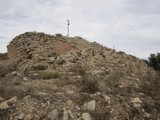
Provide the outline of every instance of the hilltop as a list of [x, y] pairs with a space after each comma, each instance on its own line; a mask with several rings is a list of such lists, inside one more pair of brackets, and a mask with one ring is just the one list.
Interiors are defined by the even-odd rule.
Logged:
[[67, 37], [60, 34], [50, 35], [44, 33], [32, 32], [26, 32], [26, 33], [16, 36], [7, 47], [8, 49], [7, 55], [5, 60], [4, 54], [0, 63], [7, 63], [7, 67], [4, 67], [3, 73], [1, 68], [1, 70], [0, 87], [1, 90], [0, 95], [0, 105], [1, 115], [0, 119], [6, 118], [13, 119], [24, 119], [28, 120], [31, 119], [35, 120], [39, 119], [48, 120], [107, 120], [117, 120], [122, 119], [126, 120], [137, 119], [160, 119], [160, 96], [158, 96], [159, 85], [154, 88], [149, 88], [152, 86], [151, 82], [159, 79], [154, 70], [141, 60], [131, 55], [129, 55], [121, 51], [117, 52], [114, 50], [106, 47], [95, 42], [90, 42], [80, 37]]

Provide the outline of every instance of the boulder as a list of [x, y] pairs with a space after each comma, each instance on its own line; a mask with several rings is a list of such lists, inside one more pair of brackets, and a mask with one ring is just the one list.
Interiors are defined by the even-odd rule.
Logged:
[[142, 101], [138, 98], [134, 98], [131, 100], [131, 104], [132, 103], [134, 107], [138, 108], [141, 107]]
[[82, 120], [91, 120], [91, 117], [89, 113], [83, 113], [82, 116]]
[[92, 111], [94, 111], [96, 107], [96, 102], [97, 101], [93, 100], [87, 103], [85, 103], [83, 107], [84, 107], [84, 109]]

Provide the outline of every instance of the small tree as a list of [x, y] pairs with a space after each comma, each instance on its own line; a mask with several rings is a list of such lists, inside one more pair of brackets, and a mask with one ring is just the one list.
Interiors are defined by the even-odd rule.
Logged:
[[150, 54], [149, 60], [150, 66], [154, 68], [156, 70], [160, 70], [160, 53], [156, 53], [158, 54]]

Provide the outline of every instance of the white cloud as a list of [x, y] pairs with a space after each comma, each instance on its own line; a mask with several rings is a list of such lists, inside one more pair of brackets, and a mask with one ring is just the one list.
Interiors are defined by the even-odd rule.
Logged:
[[70, 32], [72, 36], [78, 35], [83, 37], [91, 41], [97, 41], [105, 46], [110, 47], [115, 46], [117, 50], [121, 50], [126, 52], [138, 56], [136, 57], [147, 58], [150, 53], [157, 52], [160, 48], [158, 45], [160, 36], [160, 0], [145, 1], [147, 0], [84, 0], [22, 0], [1, 0], [0, 9], [0, 28], [2, 29], [0, 32], [0, 36], [4, 36], [8, 39], [5, 39], [6, 42], [0, 38], [0, 52], [7, 51], [4, 47], [11, 39], [17, 35], [27, 31], [40, 31], [52, 34], [59, 33], [66, 34], [66, 20], [69, 19], [71, 23], [70, 28]]

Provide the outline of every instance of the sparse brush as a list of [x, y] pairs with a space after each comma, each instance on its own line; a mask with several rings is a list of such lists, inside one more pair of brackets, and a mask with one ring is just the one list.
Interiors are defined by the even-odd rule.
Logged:
[[52, 70], [44, 70], [46, 71], [42, 71], [39, 73], [40, 77], [40, 78], [45, 79], [53, 79], [60, 78], [60, 73], [56, 71]]
[[155, 75], [150, 75], [146, 78], [143, 79], [141, 85], [140, 89], [142, 89], [140, 90], [146, 94], [151, 94], [155, 96], [159, 95], [160, 93], [160, 73], [156, 72], [158, 73]]
[[60, 37], [64, 36], [60, 33], [55, 34], [56, 37]]
[[34, 70], [46, 70], [47, 68], [47, 66], [43, 65], [36, 65], [38, 66], [34, 66], [33, 69]]
[[92, 94], [93, 93], [101, 91], [99, 90], [99, 86], [98, 81], [94, 79], [90, 79], [87, 77], [85, 77], [80, 83], [81, 87], [81, 91], [83, 92], [90, 93]]
[[16, 66], [12, 63], [8, 62], [2, 62], [4, 63], [0, 63], [0, 77], [2, 77], [11, 72], [16, 70]]

